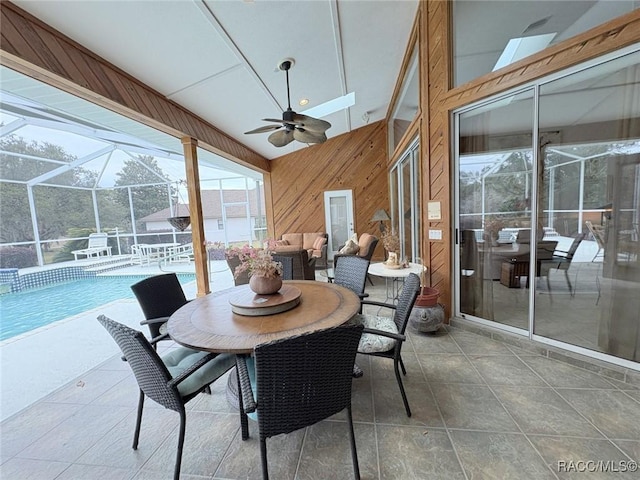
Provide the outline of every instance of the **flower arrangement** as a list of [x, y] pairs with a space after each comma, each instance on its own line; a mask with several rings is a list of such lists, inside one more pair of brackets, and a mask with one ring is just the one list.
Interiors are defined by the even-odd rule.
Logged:
[[386, 230], [381, 236], [381, 238], [384, 248], [389, 252], [399, 252], [400, 248], [400, 241], [398, 236], [395, 231]]
[[247, 245], [240, 247], [229, 247], [226, 251], [227, 257], [238, 257], [240, 264], [235, 270], [234, 275], [237, 279], [242, 272], [247, 272], [250, 277], [255, 275], [270, 278], [274, 278], [282, 275], [282, 267], [281, 263], [274, 261], [270, 250], [266, 249], [258, 249]]

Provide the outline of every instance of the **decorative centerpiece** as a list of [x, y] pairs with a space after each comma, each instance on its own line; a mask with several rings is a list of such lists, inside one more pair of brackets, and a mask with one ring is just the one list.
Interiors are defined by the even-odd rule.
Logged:
[[398, 253], [400, 249], [400, 241], [398, 236], [395, 231], [386, 230], [381, 237], [383, 245], [388, 254], [387, 260], [384, 263], [385, 266], [389, 268], [401, 268], [401, 263], [399, 262]]
[[240, 248], [234, 246], [227, 250], [227, 255], [232, 256], [236, 255], [240, 261], [240, 265], [235, 269], [234, 276], [237, 278], [242, 274], [246, 272], [249, 276], [249, 285], [252, 291], [260, 295], [276, 294], [282, 286], [282, 265], [278, 262], [274, 261], [271, 252], [266, 249], [257, 249], [248, 245], [246, 245]]

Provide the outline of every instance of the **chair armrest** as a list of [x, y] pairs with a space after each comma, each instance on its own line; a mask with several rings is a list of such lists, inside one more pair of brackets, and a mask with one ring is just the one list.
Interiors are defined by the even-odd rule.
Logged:
[[168, 333], [163, 333], [149, 340], [150, 345], [154, 345], [160, 341], [161, 341], [170, 337]]
[[393, 310], [394, 310], [398, 307], [396, 306], [397, 305], [380, 302], [368, 300], [363, 300], [361, 303], [364, 305], [371, 305], [376, 306], [389, 308]]
[[171, 379], [168, 383], [171, 386], [176, 386], [183, 381], [200, 368], [207, 363], [215, 358], [219, 354], [215, 353], [209, 353], [193, 364], [189, 368], [185, 369], [182, 373]]
[[405, 341], [406, 340], [406, 336], [404, 335], [375, 329], [369, 328], [364, 328], [363, 330], [363, 334], [367, 333], [372, 334], [383, 336], [401, 341]]
[[369, 294], [367, 293], [362, 293], [357, 295], [360, 297], [361, 301], [362, 300], [365, 298], [369, 297]]
[[165, 323], [169, 320], [169, 316], [164, 316], [166, 317], [159, 317], [151, 319], [146, 319], [141, 321], [140, 323], [141, 325], [160, 324]]
[[257, 407], [252, 390], [248, 371], [246, 363], [246, 356], [242, 355], [236, 355], [236, 365], [239, 378], [239, 393], [242, 397], [243, 407], [246, 413], [251, 413], [255, 411]]

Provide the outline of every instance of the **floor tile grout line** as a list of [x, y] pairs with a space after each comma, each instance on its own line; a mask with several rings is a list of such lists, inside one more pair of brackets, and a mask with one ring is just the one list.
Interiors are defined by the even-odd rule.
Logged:
[[[437, 410], [445, 432], [461, 471], [465, 479], [469, 480], [469, 477], [463, 463], [452, 437], [437, 399], [432, 387], [431, 382], [428, 381], [428, 377], [424, 371], [422, 363], [418, 360], [419, 365], [424, 377], [427, 381], [426, 383]], [[452, 338], [458, 349], [462, 350], [456, 341]], [[447, 332], [449, 336], [451, 334]], [[415, 355], [415, 348], [414, 353]]]
[[[500, 405], [516, 427], [520, 433], [536, 453], [542, 462], [557, 480], [558, 476], [547, 463], [540, 451], [533, 443], [513, 416], [496, 393], [494, 389], [488, 383], [477, 367], [468, 356], [462, 347], [463, 346], [458, 345], [461, 349], [469, 362], [471, 363], [472, 367], [480, 377], [485, 381], [485, 385]], [[513, 354], [519, 361], [523, 363], [521, 359]], [[453, 337], [454, 342], [458, 342]], [[491, 339], [492, 342], [497, 340]], [[505, 345], [501, 341], [500, 344]]]

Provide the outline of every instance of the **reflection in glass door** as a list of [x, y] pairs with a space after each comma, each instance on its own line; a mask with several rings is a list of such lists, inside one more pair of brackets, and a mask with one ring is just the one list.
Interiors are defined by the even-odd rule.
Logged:
[[[533, 115], [533, 91], [529, 90], [465, 112], [459, 115], [458, 176], [458, 283], [460, 313], [465, 316], [479, 317], [522, 329], [528, 329], [529, 297], [528, 293], [532, 235], [532, 220], [531, 200], [533, 184], [532, 168], [533, 164], [532, 135], [523, 132], [531, 132]], [[507, 133], [508, 127], [516, 127], [515, 133]]]

